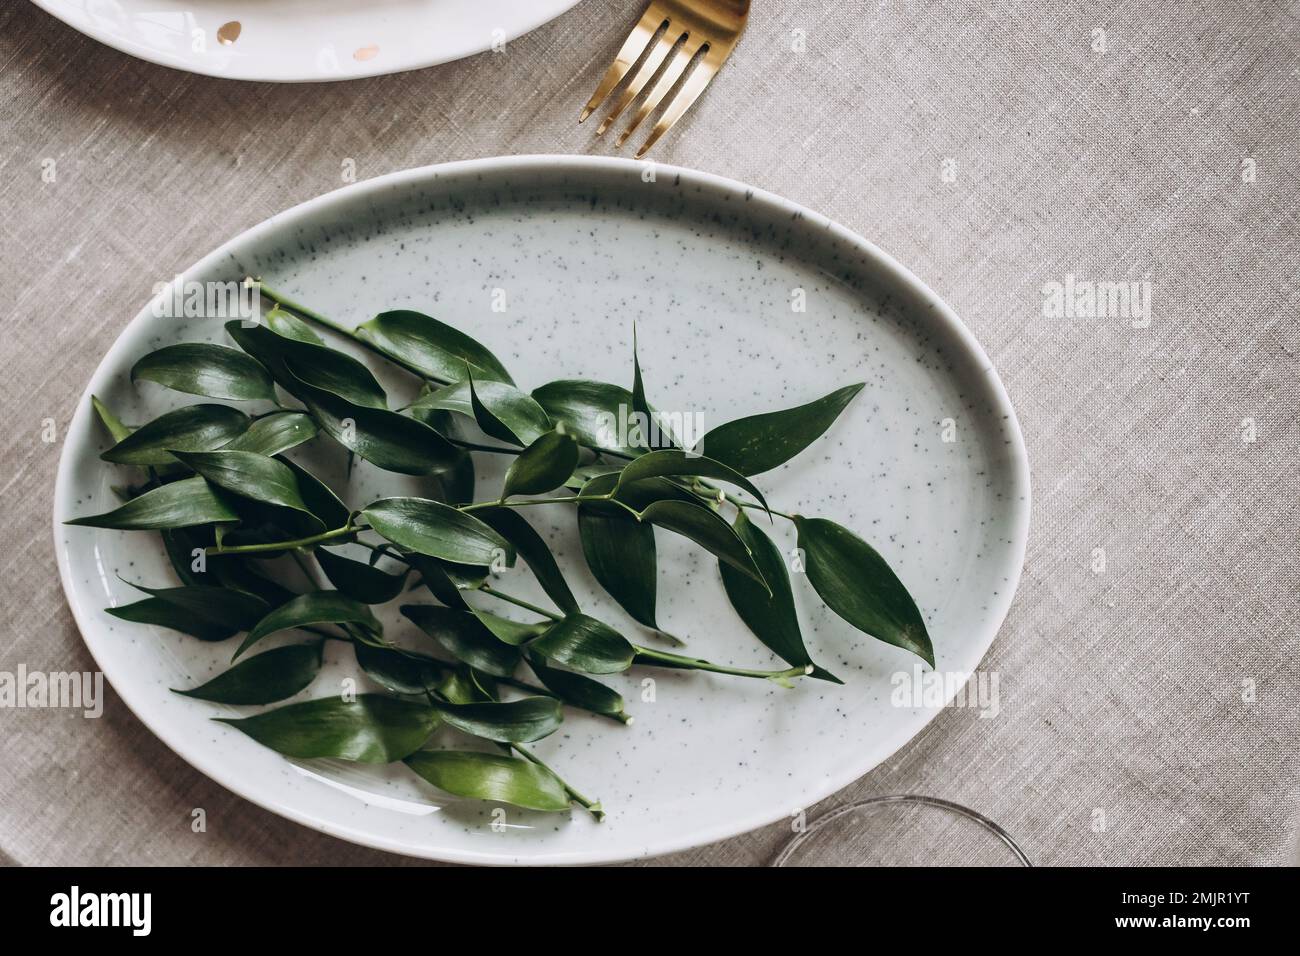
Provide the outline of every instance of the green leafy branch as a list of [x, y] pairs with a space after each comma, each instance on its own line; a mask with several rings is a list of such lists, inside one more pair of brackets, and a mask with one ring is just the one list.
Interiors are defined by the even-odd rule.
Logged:
[[[238, 706], [263, 706], [288, 700], [308, 688], [321, 669], [327, 641], [349, 646], [359, 667], [383, 692], [303, 701], [225, 722], [288, 757], [400, 762], [446, 793], [556, 812], [576, 802], [599, 819], [605, 813], [524, 746], [557, 730], [567, 706], [631, 725], [622, 696], [597, 678], [637, 667], [709, 672], [790, 686], [802, 677], [842, 683], [809, 656], [798, 618], [787, 556], [750, 513], [793, 523], [804, 574], [825, 605], [859, 631], [934, 662], [932, 643], [917, 605], [888, 564], [867, 542], [831, 520], [773, 509], [753, 479], [790, 461], [829, 429], [863, 386], [847, 386], [802, 406], [740, 418], [708, 431], [696, 449], [683, 449], [649, 401], [634, 341], [632, 388], [591, 380], [556, 380], [524, 393], [497, 357], [473, 337], [410, 309], [386, 312], [352, 329], [262, 286], [273, 305], [262, 324], [226, 323], [235, 346], [181, 343], [149, 352], [132, 367], [131, 380], [220, 401], [271, 403], [260, 415], [213, 401], [179, 408], [132, 429], [96, 397], [92, 406], [112, 442], [102, 460], [143, 470], [142, 479], [121, 489], [121, 506], [67, 523], [98, 528], [159, 532], [180, 584], [159, 589], [136, 585], [145, 597], [107, 613], [217, 643], [244, 634], [228, 669], [200, 686], [176, 691], [196, 699]], [[657, 533], [677, 534], [713, 555], [728, 599], [754, 636], [788, 665], [778, 670], [732, 667], [630, 641], [614, 627], [584, 612], [545, 541], [523, 515], [542, 504], [574, 509], [586, 564], [601, 587], [640, 625], [680, 645], [659, 623]], [[356, 509], [288, 454], [320, 438], [382, 470], [424, 479], [427, 495], [382, 497]], [[396, 409], [368, 365], [327, 343], [316, 328], [358, 344], [420, 381], [417, 399]], [[397, 601], [416, 586], [436, 603], [403, 603], [399, 611], [437, 653], [418, 653], [389, 639], [372, 608]], [[555, 610], [499, 590], [490, 578], [522, 558]], [[476, 501], [476, 453], [511, 457], [498, 495]], [[476, 593], [528, 613], [534, 620], [517, 622], [467, 602]], [[477, 742], [474, 749], [442, 749], [430, 741], [440, 727]], [[249, 654], [265, 638], [294, 630], [314, 639]], [[347, 545], [369, 550], [364, 562], [334, 550]], [[292, 556], [289, 576], [275, 558]]]

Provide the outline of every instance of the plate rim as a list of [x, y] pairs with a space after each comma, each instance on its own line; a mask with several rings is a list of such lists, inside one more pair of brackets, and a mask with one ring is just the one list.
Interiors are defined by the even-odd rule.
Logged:
[[[68, 556], [60, 538], [63, 528], [60, 516], [68, 513], [73, 466], [68, 444], [62, 447], [53, 493], [52, 528], [61, 585], [85, 646], [124, 704], [150, 732], [195, 769], [243, 799], [290, 820], [353, 843], [411, 857], [454, 863], [497, 865], [593, 865], [649, 858], [704, 846], [751, 832], [786, 817], [785, 809], [754, 813], [679, 837], [667, 838], [633, 856], [624, 851], [572, 850], [517, 854], [413, 845], [325, 818], [316, 812], [246, 792], [237, 773], [180, 734], [144, 716], [114, 678], [116, 668], [106, 665], [88, 635], [95, 627], [76, 599]], [[996, 413], [1005, 416], [1006, 435], [1013, 453], [1007, 457], [1014, 483], [1024, 494], [1011, 496], [1015, 539], [1008, 569], [1009, 587], [1000, 589], [993, 616], [976, 643], [978, 655], [970, 669], [972, 673], [986, 657], [1015, 600], [1024, 567], [1032, 505], [1031, 474], [1022, 430], [1004, 385], [980, 343], [953, 310], [916, 275], [871, 241], [825, 216], [780, 195], [725, 176], [656, 162], [656, 170], [690, 185], [766, 203], [789, 215], [798, 215], [853, 246], [868, 259], [867, 268], [876, 268], [927, 305], [923, 319], [968, 353], [987, 378]], [[621, 170], [639, 179], [648, 162], [615, 157], [554, 154], [489, 157], [430, 165], [394, 172], [326, 192], [273, 215], [228, 239], [178, 275], [173, 283], [228, 258], [233, 246], [253, 243], [343, 201], [355, 200], [414, 182], [567, 167], [570, 172]], [[961, 690], [953, 686], [942, 707], [927, 708], [920, 725], [899, 729], [882, 740], [875, 754], [809, 786], [802, 804], [809, 808], [866, 775], [920, 735]], [[151, 313], [147, 303], [117, 334], [86, 383], [64, 434], [70, 436], [85, 427], [94, 383], [108, 365], [116, 364], [128, 330]]]
[[[333, 74], [305, 74], [269, 75], [259, 72], [232, 73], [205, 67], [129, 39], [106, 35], [80, 23], [62, 0], [30, 0], [35, 6], [87, 38], [131, 57], [178, 71], [232, 81], [294, 84], [333, 83], [383, 76], [429, 68], [483, 53], [491, 48], [491, 43], [467, 45], [436, 56], [391, 65], [381, 60], [351, 61], [348, 70]], [[582, 0], [551, 0], [561, 6], [557, 9], [548, 6], [542, 14], [527, 18], [526, 24], [505, 34], [504, 43], [512, 42], [572, 10]]]

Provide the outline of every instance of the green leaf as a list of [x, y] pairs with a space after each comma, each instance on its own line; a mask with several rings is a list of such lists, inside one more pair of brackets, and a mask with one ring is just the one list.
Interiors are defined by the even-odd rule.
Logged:
[[[421, 580], [435, 598], [448, 607], [461, 610], [469, 610], [469, 606], [460, 593], [463, 585], [453, 579], [448, 569], [452, 567], [460, 568], [467, 567], [463, 565], [450, 565], [437, 559], [416, 553], [407, 551], [404, 555], [406, 559], [420, 576]], [[483, 569], [485, 579], [488, 569]]]
[[558, 812], [568, 810], [569, 802], [563, 784], [547, 769], [528, 761], [503, 755], [465, 751], [419, 751], [404, 761], [415, 773], [440, 790], [461, 797], [501, 802], [531, 810]]
[[547, 595], [564, 613], [575, 613], [580, 610], [578, 603], [567, 583], [549, 547], [541, 536], [521, 514], [511, 508], [493, 508], [476, 512], [477, 516], [510, 543], [527, 565]]
[[245, 326], [241, 321], [232, 321], [225, 324], [226, 331], [241, 349], [258, 360], [284, 389], [304, 402], [308, 400], [305, 391], [320, 392], [354, 406], [382, 410], [387, 408], [387, 398], [383, 389], [367, 366], [351, 356], [326, 346], [283, 336], [264, 326]]
[[[233, 499], [241, 516], [240, 524], [234, 526], [218, 525], [214, 537], [219, 548], [229, 549], [250, 545], [266, 545], [318, 534], [325, 530], [321, 522], [301, 512], [263, 504], [247, 499]], [[290, 553], [282, 548], [277, 550], [263, 551], [251, 556], [267, 562]]]
[[[747, 626], [763, 644], [792, 666], [813, 664], [803, 640], [785, 560], [779, 549], [768, 536], [749, 519], [742, 509], [736, 516], [733, 529], [748, 548], [764, 579], [772, 589], [770, 594], [752, 579], [724, 562], [719, 561], [719, 568], [726, 593], [731, 603]], [[838, 678], [814, 664], [812, 676], [835, 683], [844, 683]]]
[[572, 437], [560, 431], [551, 431], [534, 440], [511, 464], [506, 474], [501, 500], [505, 500], [514, 494], [539, 495], [562, 486], [572, 473], [578, 462], [579, 447]]
[[309, 644], [281, 647], [253, 656], [198, 687], [188, 690], [173, 690], [184, 696], [231, 705], [255, 705], [271, 703], [291, 697], [306, 688], [318, 674], [322, 661], [322, 641]]
[[486, 434], [499, 440], [520, 445], [529, 445], [551, 429], [551, 424], [543, 409], [530, 396], [507, 384], [484, 381], [481, 387], [476, 385], [471, 373], [468, 380], [472, 412], [478, 426]]
[[185, 633], [206, 641], [220, 641], [251, 627], [269, 611], [269, 605], [257, 596], [223, 587], [207, 585], [192, 585], [159, 589], [133, 584], [133, 588], [151, 596], [145, 600], [123, 606], [107, 608], [106, 613], [123, 620], [160, 626]]
[[[794, 687], [789, 678], [797, 675], [786, 672], [745, 671], [722, 668], [704, 659], [691, 657], [646, 647], [638, 647], [634, 663], [636, 665], [683, 670], [694, 670], [718, 673], [745, 674], [752, 677], [761, 677], [788, 689]], [[814, 665], [802, 665], [800, 677], [811, 673]]]
[[264, 616], [269, 609], [268, 603], [260, 596], [224, 587], [199, 585], [163, 588], [153, 588], [136, 584], [130, 584], [135, 589], [173, 605], [190, 614], [242, 630], [248, 629]]
[[577, 467], [566, 482], [565, 486], [575, 491], [580, 491], [587, 483], [595, 478], [611, 475], [615, 475], [622, 470], [620, 466], [616, 466], [604, 461], [594, 461], [589, 463], [581, 464]]
[[[459, 454], [454, 457], [449, 465], [431, 476], [433, 485], [430, 496], [438, 500], [454, 505], [465, 505], [473, 502], [476, 494], [476, 482], [475, 465], [473, 457], [468, 450], [458, 448]], [[441, 412], [433, 412], [426, 414], [416, 414], [416, 418], [428, 425], [450, 441], [455, 431], [444, 424], [434, 425]]]
[[472, 420], [475, 418], [470, 382], [466, 379], [449, 385], [437, 387], [426, 393], [410, 406], [409, 411], [432, 424], [438, 414], [447, 416], [443, 421], [448, 424], [455, 420], [451, 417], [452, 413], [467, 417]]
[[584, 614], [572, 614], [553, 624], [542, 637], [529, 646], [529, 650], [548, 659], [586, 673], [605, 674], [622, 672], [630, 666], [636, 653], [632, 644], [607, 625]]
[[848, 404], [864, 386], [857, 384], [839, 389], [813, 402], [790, 409], [742, 418], [717, 427], [707, 432], [699, 444], [699, 449], [714, 459], [730, 466], [745, 475], [755, 475], [774, 469], [800, 453], [827, 430]]
[[294, 472], [281, 462], [252, 452], [223, 450], [211, 452], [177, 452], [176, 457], [212, 484], [245, 498], [272, 505], [289, 508], [311, 515], [308, 505], [303, 501]]
[[101, 423], [114, 441], [119, 442], [131, 434], [133, 429], [123, 424], [117, 416], [96, 396], [91, 395], [92, 407]]
[[339, 444], [382, 469], [402, 474], [421, 476], [453, 467], [461, 458], [463, 452], [438, 433], [414, 418], [387, 410], [356, 405], [327, 391], [297, 380], [298, 394], [322, 429]]
[[239, 516], [223, 493], [211, 487], [203, 478], [197, 476], [157, 487], [117, 508], [102, 514], [69, 520], [64, 524], [122, 530], [157, 530], [189, 527], [217, 522], [231, 522], [239, 520]]
[[464, 402], [456, 402], [455, 412], [472, 417], [472, 409], [469, 404], [467, 383], [459, 383], [455, 385], [441, 386], [426, 381], [422, 384], [415, 400], [408, 405], [405, 410], [422, 422], [446, 436], [451, 436], [455, 430], [455, 421], [453, 411], [442, 407], [441, 396], [450, 396], [456, 388], [463, 388]]
[[207, 642], [224, 641], [242, 629], [229, 626], [216, 621], [199, 617], [161, 599], [151, 597], [131, 604], [104, 609], [107, 614], [126, 621], [157, 626], [181, 632]]
[[422, 605], [405, 605], [400, 608], [401, 613], [458, 659], [475, 668], [497, 677], [510, 677], [516, 668], [519, 658], [519, 650], [499, 640], [472, 612], [450, 608]]
[[521, 623], [480, 609], [470, 608], [470, 610], [489, 631], [499, 640], [512, 646], [518, 647], [537, 637], [549, 627], [549, 622], [530, 624]]
[[379, 625], [368, 607], [335, 591], [316, 591], [300, 595], [272, 611], [260, 620], [250, 631], [233, 657], [237, 659], [250, 647], [265, 637], [283, 630], [319, 624], [359, 624], [371, 629], [377, 629]]
[[293, 411], [282, 411], [273, 413], [254, 420], [247, 430], [220, 447], [220, 451], [246, 451], [268, 456], [274, 456], [309, 441], [317, 435], [319, 429], [309, 414]]
[[195, 585], [216, 583], [214, 575], [209, 571], [196, 571], [193, 566], [195, 559], [194, 551], [204, 549], [212, 544], [214, 537], [209, 528], [197, 529], [164, 529], [160, 533], [170, 564], [183, 585]]
[[[578, 506], [578, 524], [585, 560], [595, 579], [638, 623], [656, 629], [657, 558], [654, 527], [642, 522], [616, 506], [583, 503]], [[611, 490], [617, 479], [614, 474], [593, 478], [583, 489], [583, 494], [603, 494]]]
[[274, 386], [270, 375], [260, 363], [240, 351], [219, 345], [203, 343], [184, 343], [165, 347], [152, 352], [140, 359], [130, 370], [131, 381], [148, 380], [181, 392], [228, 400], [275, 400]]
[[767, 510], [767, 503], [758, 488], [744, 476], [722, 463], [700, 455], [688, 454], [678, 449], [664, 449], [648, 453], [629, 463], [621, 472], [615, 490], [616, 496], [623, 498], [629, 487], [641, 481], [656, 477], [673, 477], [690, 476], [722, 480], [736, 485], [748, 492]]
[[276, 459], [293, 472], [297, 480], [299, 491], [310, 512], [321, 520], [330, 529], [346, 526], [351, 513], [350, 509], [329, 487], [305, 469], [287, 457], [282, 456]]
[[357, 662], [367, 676], [386, 689], [398, 694], [425, 695], [429, 689], [437, 685], [442, 674], [451, 669], [451, 665], [426, 655], [394, 647], [381, 647], [355, 642], [353, 646]]
[[204, 641], [221, 641], [253, 626], [271, 608], [261, 597], [228, 588], [199, 584], [176, 588], [148, 588], [141, 584], [130, 584], [138, 591], [148, 594], [146, 600], [116, 607], [105, 607], [105, 612], [113, 617], [140, 624], [153, 624], [196, 637]]
[[411, 310], [395, 310], [382, 313], [357, 327], [355, 333], [359, 339], [369, 343], [382, 353], [430, 378], [458, 381], [465, 376], [467, 362], [479, 378], [509, 383], [513, 381], [499, 360], [486, 348], [468, 335], [427, 315]]
[[594, 713], [616, 718], [630, 725], [632, 718], [625, 714], [625, 705], [622, 696], [610, 688], [584, 675], [547, 666], [539, 656], [530, 654], [528, 658], [529, 665], [545, 688], [556, 695], [566, 704]]
[[588, 380], [558, 380], [533, 390], [532, 396], [553, 422], [562, 423], [580, 444], [592, 448], [603, 449], [635, 456], [644, 451], [635, 433], [627, 435], [628, 427], [619, 428], [619, 423], [628, 421], [633, 405], [632, 393], [620, 386]]
[[807, 576], [820, 597], [831, 610], [858, 629], [877, 639], [915, 653], [934, 667], [934, 651], [923, 618], [911, 595], [883, 558], [869, 545], [846, 528], [826, 519], [795, 516], [799, 546], [804, 552]]
[[[222, 543], [226, 546], [272, 542], [305, 537], [345, 526], [351, 513], [347, 506], [324, 484], [289, 458], [281, 456], [275, 460], [291, 472], [297, 483], [297, 488], [308, 512], [282, 507], [248, 497], [231, 500], [243, 519], [239, 527], [224, 534]], [[265, 552], [262, 557], [267, 558], [284, 552]]]
[[[476, 488], [474, 459], [468, 450], [460, 449], [460, 454], [448, 468], [437, 475], [436, 480], [441, 492], [440, 499], [454, 505], [473, 503]], [[435, 391], [427, 381], [422, 387], [418, 399], [407, 408], [411, 415], [453, 443], [462, 437], [451, 412], [443, 409], [423, 407], [420, 402], [431, 401]], [[464, 414], [473, 414], [471, 409]]]
[[436, 688], [436, 692], [450, 702], [456, 704], [482, 703], [496, 700], [495, 683], [493, 677], [463, 664], [449, 669]]
[[143, 466], [172, 464], [177, 461], [170, 451], [204, 451], [219, 448], [249, 427], [249, 417], [242, 412], [224, 405], [200, 404], [173, 410], [140, 427], [102, 454], [100, 458], [110, 462]]
[[[263, 501], [251, 496], [231, 497], [231, 502], [239, 513], [240, 523], [234, 528], [222, 527], [216, 536], [221, 548], [236, 548], [240, 545], [258, 545], [316, 535], [329, 530], [324, 521], [302, 507], [287, 507], [268, 501]], [[261, 559], [267, 561], [286, 553], [282, 550], [261, 552]]]
[[641, 417], [646, 426], [641, 437], [644, 444], [651, 449], [670, 448], [676, 447], [677, 443], [667, 429], [659, 425], [658, 416], [646, 399], [644, 385], [638, 355], [636, 330], [634, 325], [633, 331], [634, 379], [632, 394], [633, 410]]
[[444, 560], [469, 565], [494, 566], [503, 559], [506, 566], [513, 565], [516, 556], [513, 547], [490, 527], [475, 517], [445, 504], [427, 499], [411, 497], [392, 497], [373, 502], [360, 513], [375, 531], [399, 547]]
[[313, 553], [329, 581], [344, 595], [364, 604], [383, 604], [396, 598], [403, 591], [408, 573], [388, 574], [364, 562], [347, 558], [319, 546]]
[[325, 340], [306, 322], [277, 305], [265, 317], [267, 326], [279, 336], [315, 345], [326, 346]]
[[551, 734], [559, 727], [563, 719], [560, 702], [550, 697], [534, 696], [507, 702], [447, 703], [435, 701], [433, 705], [447, 724], [471, 735], [494, 741], [510, 743], [535, 741]]
[[212, 555], [208, 559], [209, 571], [221, 586], [260, 598], [265, 602], [266, 607], [254, 616], [245, 629], [254, 626], [271, 607], [278, 607], [297, 595], [293, 592], [267, 577], [260, 570], [261, 562], [252, 557]]
[[437, 712], [427, 705], [374, 694], [363, 694], [352, 700], [334, 697], [293, 704], [254, 716], [240, 719], [215, 718], [220, 722], [231, 725], [265, 746], [287, 756], [300, 759], [329, 758], [379, 764], [402, 760], [420, 748], [440, 721]]
[[[638, 481], [622, 487], [617, 499], [640, 513], [653, 502], [668, 500], [699, 504], [701, 500], [697, 495], [665, 478], [656, 477]], [[606, 493], [612, 489], [618, 478], [617, 472], [600, 476], [582, 489], [583, 494], [598, 493], [602, 488]], [[627, 510], [616, 505], [592, 501], [592, 506], [604, 509], [617, 510], [632, 517]]]
[[713, 510], [690, 502], [671, 500], [654, 501], [641, 512], [642, 521], [677, 533], [694, 541], [726, 563], [758, 582], [766, 591], [767, 585], [749, 550], [730, 525]]
[[491, 571], [490, 567], [452, 562], [425, 557], [425, 560], [434, 560], [459, 591], [474, 590], [482, 587]]
[[464, 380], [424, 395], [411, 406], [412, 413], [426, 420], [432, 412], [446, 411], [472, 418], [484, 433], [503, 442], [519, 445], [527, 445], [552, 429], [550, 419], [533, 398], [507, 383], [467, 376]]
[[448, 469], [436, 475], [435, 479], [439, 484], [444, 500], [451, 505], [462, 505], [472, 503], [475, 496], [476, 484], [475, 467], [472, 454], [463, 451]]

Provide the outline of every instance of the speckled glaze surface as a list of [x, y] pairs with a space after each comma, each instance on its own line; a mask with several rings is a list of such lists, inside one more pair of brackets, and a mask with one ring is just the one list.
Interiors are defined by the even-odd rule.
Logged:
[[88, 36], [131, 55], [182, 70], [227, 78], [276, 82], [315, 82], [372, 76], [431, 66], [498, 47], [558, 16], [579, 0], [265, 0], [35, 0], [36, 4]]
[[[832, 430], [793, 462], [758, 479], [775, 507], [839, 520], [875, 544], [913, 593], [930, 626], [940, 671], [975, 670], [1007, 612], [1020, 574], [1029, 517], [1028, 468], [1015, 416], [994, 369], [962, 323], [910, 273], [864, 240], [808, 210], [733, 181], [670, 167], [584, 157], [508, 157], [413, 170], [349, 187], [278, 215], [219, 249], [186, 273], [184, 280], [233, 279], [248, 273], [349, 325], [389, 308], [419, 308], [472, 333], [497, 353], [525, 389], [565, 376], [630, 383], [632, 322], [636, 322], [649, 397], [660, 408], [700, 414], [706, 428], [742, 415], [804, 402], [851, 381], [868, 385]], [[867, 772], [913, 737], [938, 711], [891, 705], [891, 674], [912, 670], [916, 658], [859, 634], [822, 607], [807, 582], [795, 578], [795, 593], [812, 655], [847, 681], [844, 687], [804, 680], [793, 690], [736, 678], [654, 670], [615, 678], [636, 723], [627, 728], [575, 713], [535, 750], [577, 786], [604, 801], [609, 820], [508, 810], [506, 830], [492, 829], [492, 806], [444, 798], [403, 769], [291, 762], [208, 718], [233, 711], [169, 694], [222, 670], [231, 648], [114, 620], [102, 608], [136, 599], [119, 577], [155, 584], [172, 580], [154, 535], [63, 527], [64, 518], [108, 509], [121, 475], [96, 459], [107, 443], [88, 414], [92, 391], [134, 422], [191, 399], [148, 386], [132, 389], [126, 372], [144, 352], [180, 339], [224, 341], [220, 321], [159, 319], [147, 307], [109, 349], [72, 421], [56, 487], [54, 532], [65, 590], [86, 642], [120, 696], [164, 741], [203, 772], [261, 806], [340, 837], [407, 854], [464, 862], [602, 863], [667, 852], [745, 832], [814, 803]], [[772, 667], [778, 663], [744, 628], [726, 602], [713, 561], [693, 546], [660, 532], [660, 621], [700, 656], [741, 666]], [[530, 509], [586, 609], [633, 634], [642, 633], [589, 578], [567, 507]], [[419, 482], [361, 468], [346, 487], [350, 506]], [[327, 669], [301, 697], [326, 697], [357, 672], [346, 649], [333, 645]], [[544, 601], [523, 570], [506, 572], [510, 590]], [[320, 470], [330, 449], [309, 446], [299, 459]], [[396, 399], [414, 388], [409, 379], [382, 375]], [[795, 547], [790, 527], [773, 529], [783, 549]], [[417, 647], [419, 639], [395, 621], [391, 633]], [[497, 483], [500, 473], [481, 467], [480, 482]], [[654, 676], [653, 701], [641, 681]]]

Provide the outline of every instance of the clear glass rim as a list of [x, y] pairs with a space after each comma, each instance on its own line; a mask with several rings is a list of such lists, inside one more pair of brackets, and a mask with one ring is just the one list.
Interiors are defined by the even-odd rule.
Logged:
[[1033, 867], [1031, 861], [1009, 833], [1000, 825], [976, 811], [957, 803], [939, 798], [918, 794], [890, 794], [856, 801], [834, 809], [818, 817], [804, 830], [793, 837], [777, 854], [769, 865], [773, 867], [784, 867], [799, 847], [820, 830], [839, 819], [856, 811], [877, 809], [884, 806], [902, 804], [922, 805], [937, 808], [970, 820], [998, 838], [1011, 852], [1022, 867]]

